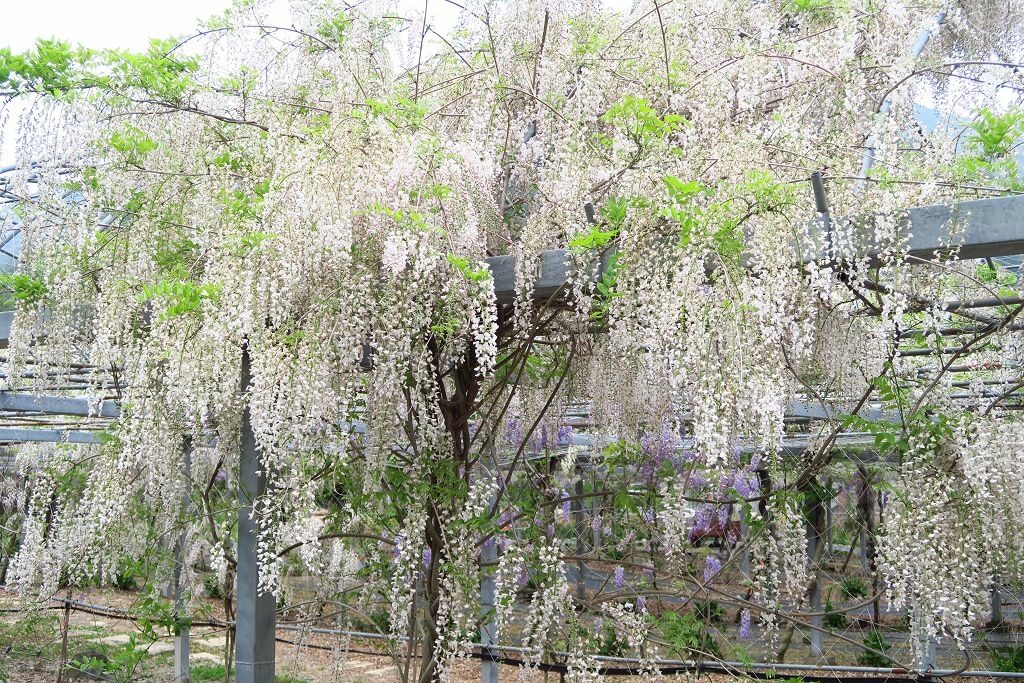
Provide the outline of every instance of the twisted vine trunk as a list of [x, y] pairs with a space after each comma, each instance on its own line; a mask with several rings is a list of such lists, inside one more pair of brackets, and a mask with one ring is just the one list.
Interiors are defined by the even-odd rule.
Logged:
[[[441, 355], [435, 344], [431, 343], [429, 347], [433, 355], [436, 380], [441, 410], [451, 445], [451, 455], [455, 470], [468, 486], [471, 461], [469, 450], [471, 439], [469, 423], [480, 387], [475, 353], [470, 349], [460, 363], [452, 368], [441, 368]], [[430, 556], [423, 585], [423, 637], [419, 683], [431, 683], [438, 679], [438, 617], [441, 597], [440, 566], [443, 558], [447, 556], [447, 544], [444, 532], [444, 520], [458, 514], [463, 500], [434, 497], [428, 502], [427, 517], [424, 530], [426, 543]], [[430, 481], [431, 489], [437, 491], [437, 472], [431, 472]]]
[[879, 585], [876, 558], [876, 540], [877, 530], [875, 521], [876, 493], [873, 487], [871, 475], [863, 465], [858, 465], [859, 483], [860, 487], [858, 498], [861, 520], [864, 530], [864, 546], [869, 574], [871, 579], [872, 593], [875, 597], [872, 602], [872, 625], [877, 626], [880, 622], [880, 612]]

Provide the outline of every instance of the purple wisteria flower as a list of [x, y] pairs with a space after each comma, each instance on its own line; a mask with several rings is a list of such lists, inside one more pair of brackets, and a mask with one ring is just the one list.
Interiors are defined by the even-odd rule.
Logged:
[[559, 445], [570, 445], [572, 442], [574, 431], [572, 425], [560, 425], [557, 430], [557, 441]]
[[428, 569], [431, 563], [432, 557], [432, 552], [430, 548], [424, 548], [422, 555], [422, 562], [425, 569]]
[[689, 484], [692, 489], [699, 489], [707, 484], [707, 479], [703, 472], [695, 471], [690, 475]]
[[639, 613], [646, 613], [646, 600], [644, 596], [638, 596], [636, 599], [636, 611]]
[[713, 555], [709, 555], [706, 559], [704, 571], [703, 575], [705, 583], [709, 582], [720, 572], [722, 564], [719, 558]]
[[401, 553], [405, 543], [405, 538], [404, 534], [400, 534], [394, 538], [394, 542], [391, 549], [391, 555], [393, 560], [397, 560]]
[[653, 434], [645, 433], [640, 440], [641, 450], [645, 457], [640, 473], [642, 477], [649, 480], [656, 474], [662, 463], [674, 456], [675, 452], [680, 444], [677, 436], [666, 423], [659, 434]]
[[616, 588], [619, 589], [623, 588], [625, 583], [624, 568], [621, 566], [615, 566], [613, 573], [613, 582]]
[[530, 576], [528, 567], [525, 565], [523, 565], [520, 570], [519, 574], [517, 578], [517, 587], [521, 589], [527, 585]]
[[699, 536], [704, 534], [710, 529], [715, 506], [708, 504], [702, 504], [694, 514], [693, 529], [691, 533], [691, 537]]
[[749, 609], [745, 609], [741, 611], [740, 618], [739, 638], [744, 639], [748, 638], [750, 636], [751, 622], [751, 614]]
[[561, 504], [561, 510], [563, 521], [569, 522], [571, 510], [571, 505], [569, 500], [566, 499], [570, 496], [564, 489], [561, 493], [561, 497], [564, 499]]
[[759, 452], [752, 453], [749, 469], [753, 472], [757, 470], [760, 464], [763, 455]]
[[542, 451], [547, 449], [549, 445], [549, 439], [548, 430], [546, 425], [540, 425], [532, 434], [530, 438], [530, 450], [537, 452]]
[[522, 422], [518, 418], [510, 417], [506, 423], [506, 437], [510, 445], [517, 446], [521, 443], [522, 435]]

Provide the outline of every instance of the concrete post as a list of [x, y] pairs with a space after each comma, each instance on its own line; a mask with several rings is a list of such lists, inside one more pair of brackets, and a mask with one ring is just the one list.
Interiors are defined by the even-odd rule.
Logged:
[[1003, 621], [1003, 616], [1001, 606], [1001, 592], [997, 578], [993, 583], [990, 590], [991, 612], [989, 625], [992, 627], [998, 627]]
[[582, 602], [586, 598], [585, 575], [586, 567], [582, 557], [586, 551], [585, 538], [586, 531], [583, 504], [583, 484], [579, 463], [576, 464], [577, 476], [574, 493], [577, 498], [570, 503], [573, 526], [577, 534], [576, 551], [578, 558], [576, 562], [577, 572], [575, 591], [577, 599]]
[[811, 658], [819, 659], [824, 656], [823, 639], [823, 619], [821, 615], [822, 608], [819, 563], [821, 559], [823, 538], [821, 525], [824, 517], [824, 505], [819, 501], [815, 501], [811, 510], [810, 521], [807, 525], [807, 542], [806, 549], [811, 575], [808, 596], [809, 610], [814, 615], [809, 617], [809, 642]]
[[[497, 655], [497, 651], [486, 646], [497, 644], [497, 626], [493, 611], [495, 607], [495, 581], [493, 572], [483, 573], [481, 580], [480, 597], [481, 614], [487, 621], [482, 624], [480, 630], [480, 641], [483, 645], [481, 661], [481, 683], [499, 683], [498, 663], [492, 658]], [[497, 539], [493, 536], [490, 542], [484, 544], [480, 554], [481, 562], [490, 564], [496, 562], [498, 556]], [[491, 453], [495, 471], [497, 471], [496, 450], [492, 448]], [[495, 496], [489, 502], [489, 508], [494, 510]]]
[[[242, 413], [239, 485], [236, 651], [236, 683], [273, 683], [275, 676], [275, 634], [276, 600], [272, 593], [260, 593], [258, 585], [258, 530], [252, 517], [252, 506], [255, 500], [265, 494], [267, 481], [259, 459], [247, 400]], [[241, 374], [243, 393], [248, 391], [252, 378], [248, 347], [243, 350]]]
[[[919, 637], [915, 644], [920, 661], [918, 670], [922, 673], [928, 672], [936, 668], [937, 644], [935, 639], [931, 637]], [[912, 618], [920, 625], [921, 613], [916, 607], [913, 611]]]
[[[189, 627], [179, 621], [179, 628], [175, 635], [173, 661], [175, 683], [188, 683], [190, 676], [189, 662], [190, 652], [190, 640]], [[181, 582], [181, 577], [185, 560], [185, 535], [184, 530], [179, 537], [175, 547], [174, 556], [175, 567], [172, 578], [172, 589], [175, 602], [175, 612], [180, 621], [185, 614], [185, 602]], [[191, 507], [190, 487], [192, 451], [192, 440], [190, 436], [185, 436], [182, 443], [183, 472], [186, 485], [182, 503], [184, 511]]]

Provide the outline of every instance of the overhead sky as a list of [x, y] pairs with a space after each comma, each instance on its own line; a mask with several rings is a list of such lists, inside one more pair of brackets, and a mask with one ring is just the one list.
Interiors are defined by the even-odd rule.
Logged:
[[[29, 0], [6, 3], [0, 14], [0, 45], [18, 53], [27, 50], [40, 38], [55, 38], [95, 48], [116, 48], [139, 50], [146, 48], [151, 38], [189, 33], [196, 28], [197, 21], [220, 13], [229, 6], [230, 0]], [[0, 150], [0, 168], [14, 160], [12, 125], [9, 121]], [[17, 119], [16, 104], [10, 120]]]
[[[55, 38], [97, 49], [110, 48], [141, 50], [147, 47], [151, 38], [187, 34], [196, 29], [198, 20], [220, 14], [231, 4], [231, 0], [25, 0], [8, 2], [0, 12], [0, 45], [18, 53], [30, 49], [38, 38]], [[0, 168], [14, 162], [13, 137], [19, 107], [16, 103], [7, 110], [10, 115], [0, 143]], [[455, 15], [454, 9], [443, 0], [438, 0], [427, 5], [431, 23], [443, 31], [451, 25]], [[422, 13], [424, 6], [420, 0], [399, 0], [399, 6]], [[279, 2], [275, 10], [284, 8]]]
[[138, 50], [147, 46], [149, 39], [190, 32], [196, 27], [197, 19], [220, 13], [230, 5], [229, 0], [29, 0], [24, 2], [7, 2], [0, 16], [0, 46], [6, 46], [15, 51], [23, 51], [30, 47], [37, 38], [56, 38], [97, 48], [121, 48]]

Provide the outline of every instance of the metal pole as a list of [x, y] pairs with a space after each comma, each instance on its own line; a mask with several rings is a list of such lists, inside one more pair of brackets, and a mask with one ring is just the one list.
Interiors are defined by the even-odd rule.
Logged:
[[[480, 632], [480, 641], [482, 645], [481, 670], [481, 683], [499, 683], [499, 666], [495, 658], [499, 655], [499, 651], [490, 646], [497, 646], [497, 625], [495, 621], [495, 579], [493, 573], [484, 573], [481, 579], [480, 596], [481, 613], [483, 617]], [[493, 564], [497, 559], [497, 540], [496, 535], [483, 545], [481, 552], [481, 563]], [[492, 445], [490, 452], [493, 465], [493, 471], [486, 471], [490, 468], [484, 468], [488, 475], [493, 476], [498, 470], [496, 448]], [[493, 509], [496, 499], [496, 495], [491, 497], [488, 505], [489, 509]]]
[[[260, 592], [258, 580], [258, 530], [252, 515], [252, 503], [266, 492], [266, 473], [262, 471], [251, 421], [250, 408], [246, 399], [242, 415], [239, 475], [238, 554], [237, 576], [236, 683], [273, 683], [275, 676], [275, 624], [276, 600], [273, 593]], [[248, 345], [242, 351], [241, 382], [243, 393], [248, 393], [252, 379]]]
[[739, 542], [743, 544], [740, 556], [740, 568], [742, 576], [746, 579], [751, 579], [751, 568], [749, 544], [747, 541], [749, 534], [749, 529], [747, 523], [741, 519]]
[[999, 627], [1003, 621], [1001, 605], [1001, 593], [998, 578], [993, 583], [990, 591], [991, 607], [990, 627]]
[[[175, 683], [188, 683], [190, 676], [189, 662], [190, 654], [190, 641], [189, 626], [184, 619], [186, 608], [181, 579], [185, 557], [185, 534], [183, 530], [176, 544], [174, 556], [175, 566], [172, 579], [177, 621], [177, 630], [175, 635], [173, 661]], [[188, 510], [191, 504], [190, 488], [192, 449], [192, 437], [187, 435], [183, 438], [182, 445], [183, 473], [185, 482], [182, 504], [184, 510]]]
[[[813, 616], [809, 616], [809, 643], [811, 656], [817, 660], [824, 656], [821, 608], [821, 595], [819, 563], [822, 539], [821, 528], [824, 506], [820, 500], [816, 498], [813, 503], [810, 512], [810, 520], [807, 525], [807, 538], [806, 551], [811, 573], [809, 592], [809, 606]], [[816, 491], [813, 495], [817, 496]]]
[[577, 479], [575, 485], [575, 493], [576, 499], [571, 502], [571, 507], [573, 527], [577, 534], [576, 551], [578, 558], [576, 563], [577, 571], [575, 590], [577, 599], [582, 602], [586, 597], [585, 584], [585, 564], [582, 558], [586, 551], [584, 535], [588, 532], [585, 526], [582, 494], [584, 487], [582, 478], [581, 465], [577, 460], [576, 469]]
[[[498, 652], [490, 647], [497, 644], [496, 635], [497, 626], [492, 612], [495, 606], [495, 582], [493, 574], [487, 574], [482, 577], [480, 595], [481, 609], [484, 615], [490, 614], [489, 620], [481, 625], [480, 634], [482, 647], [481, 670], [481, 683], [499, 683], [498, 664], [493, 658], [498, 657]], [[496, 542], [484, 544], [481, 554], [481, 561], [491, 563], [497, 560], [497, 549]]]
[[[930, 672], [934, 670], [936, 666], [936, 657], [937, 643], [935, 638], [926, 636], [919, 635], [915, 645], [920, 662], [918, 670], [922, 673]], [[915, 607], [912, 612], [912, 617], [920, 629], [922, 618], [919, 607]]]

